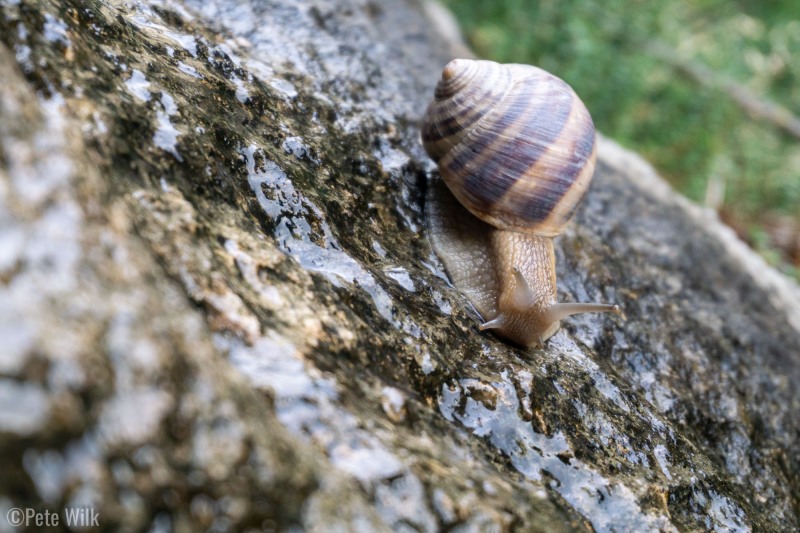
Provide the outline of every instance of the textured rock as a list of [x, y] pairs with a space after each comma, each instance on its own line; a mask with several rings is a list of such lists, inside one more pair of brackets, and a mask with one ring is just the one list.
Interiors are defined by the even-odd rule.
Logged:
[[438, 530], [782, 530], [800, 527], [800, 399], [800, 290], [758, 260], [711, 216], [673, 194], [644, 163], [607, 140], [601, 143], [599, 169], [588, 201], [567, 233], [556, 241], [562, 300], [607, 300], [621, 303], [628, 320], [592, 315], [571, 319], [543, 350], [524, 351], [477, 332], [477, 317], [447, 282], [426, 241], [422, 213], [426, 179], [436, 174], [418, 144], [417, 124], [442, 65], [456, 48], [439, 38], [417, 3], [396, 1], [295, 2], [88, 3], [0, 2], [0, 455], [0, 517], [13, 507], [56, 511], [80, 505], [96, 508], [104, 528], [128, 530], [172, 527], [181, 531], [303, 528], [310, 531]]

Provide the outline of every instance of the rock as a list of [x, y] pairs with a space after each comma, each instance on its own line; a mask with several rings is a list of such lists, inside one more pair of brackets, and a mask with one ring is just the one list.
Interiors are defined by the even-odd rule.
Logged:
[[66, 509], [89, 506], [107, 529], [376, 531], [381, 530], [785, 530], [799, 527], [800, 290], [745, 249], [714, 217], [675, 195], [646, 164], [606, 139], [600, 145], [600, 166], [588, 199], [568, 233], [556, 240], [562, 300], [607, 300], [621, 303], [628, 320], [596, 315], [572, 318], [543, 350], [521, 350], [477, 331], [478, 317], [447, 281], [426, 240], [422, 212], [426, 180], [436, 173], [418, 143], [417, 124], [442, 66], [459, 45], [443, 40], [416, 1], [148, 2], [121, 3], [2, 2], [0, 10], [0, 452], [0, 511], [8, 520], [12, 508], [54, 512], [66, 523]]

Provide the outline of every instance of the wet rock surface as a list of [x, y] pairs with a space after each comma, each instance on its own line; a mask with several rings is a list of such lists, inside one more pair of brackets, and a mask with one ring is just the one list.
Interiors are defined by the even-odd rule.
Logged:
[[422, 212], [427, 179], [436, 174], [418, 144], [417, 124], [442, 65], [452, 54], [415, 2], [280, 2], [18, 2], [0, 1], [0, 503], [0, 531], [10, 508], [93, 507], [106, 529], [378, 531], [589, 530], [790, 530], [800, 527], [800, 291], [753, 256], [709, 215], [674, 195], [640, 160], [608, 141], [601, 142], [599, 168], [587, 202], [566, 234], [556, 240], [561, 300], [620, 302], [628, 319], [591, 315], [570, 319], [544, 350], [520, 350], [477, 331], [478, 320], [461, 295], [450, 287], [426, 240]]

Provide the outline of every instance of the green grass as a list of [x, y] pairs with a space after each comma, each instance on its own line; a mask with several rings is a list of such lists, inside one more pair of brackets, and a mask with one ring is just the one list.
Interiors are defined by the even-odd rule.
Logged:
[[602, 2], [587, 0], [450, 0], [445, 2], [459, 18], [468, 40], [479, 55], [502, 62], [532, 63], [552, 72], [570, 83], [588, 106], [599, 130], [646, 157], [680, 191], [702, 204], [710, 181], [725, 185], [721, 203], [712, 206], [769, 260], [794, 276], [800, 274], [800, 250], [784, 244], [774, 234], [776, 225], [786, 231], [794, 226], [794, 240], [800, 241], [800, 141], [769, 121], [754, 119], [717, 85], [701, 84], [680, 65], [704, 66], [716, 79], [728, 80], [745, 87], [759, 99], [768, 99], [800, 115], [800, 2], [697, 0], [656, 2], [609, 0]]

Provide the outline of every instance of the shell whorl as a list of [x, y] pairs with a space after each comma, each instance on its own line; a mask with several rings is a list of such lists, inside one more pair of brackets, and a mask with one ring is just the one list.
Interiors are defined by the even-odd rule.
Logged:
[[588, 188], [595, 167], [595, 130], [588, 111], [572, 89], [560, 79], [538, 68], [525, 65], [502, 65], [494, 62], [457, 59], [447, 64], [435, 91], [435, 100], [428, 106], [422, 129], [424, 149], [438, 165], [443, 179], [458, 200], [476, 216], [499, 228], [547, 236], [557, 235], [571, 218]]

